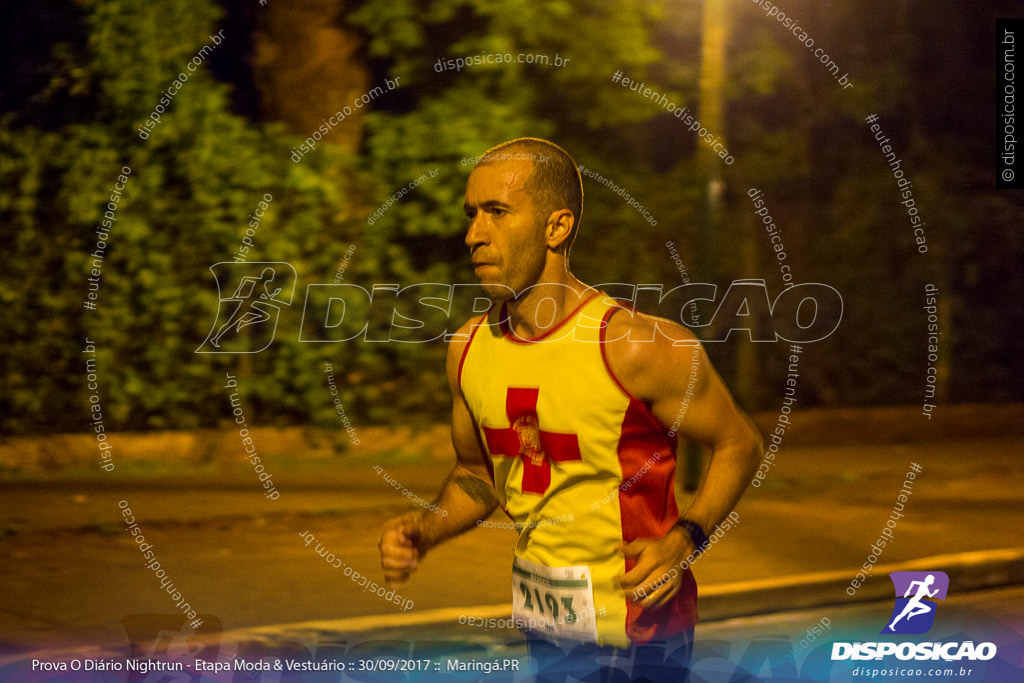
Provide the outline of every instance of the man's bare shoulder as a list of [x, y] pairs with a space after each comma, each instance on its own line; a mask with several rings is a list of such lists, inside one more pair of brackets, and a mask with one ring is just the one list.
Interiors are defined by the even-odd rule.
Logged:
[[605, 335], [606, 343], [606, 358], [613, 373], [629, 388], [635, 388], [638, 395], [646, 393], [644, 389], [666, 371], [677, 372], [699, 361], [701, 347], [698, 338], [684, 326], [666, 319], [624, 309], [613, 314], [609, 320]]
[[700, 343], [694, 333], [682, 325], [664, 318], [649, 315], [622, 307], [610, 317], [605, 336], [607, 342], [628, 346], [630, 354], [648, 354], [654, 351], [651, 346], [664, 347], [691, 347]]

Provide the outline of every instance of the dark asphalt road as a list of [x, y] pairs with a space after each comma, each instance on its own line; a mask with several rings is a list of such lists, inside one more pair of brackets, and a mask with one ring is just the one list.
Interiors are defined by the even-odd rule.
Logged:
[[[120, 523], [118, 501], [127, 500], [166, 572], [189, 605], [227, 629], [401, 613], [394, 605], [364, 591], [304, 545], [299, 535], [307, 530], [357, 571], [379, 581], [376, 541], [381, 522], [412, 504], [365, 466], [309, 475], [279, 476], [280, 500], [269, 501], [242, 475], [220, 479], [147, 482], [97, 478], [82, 482], [2, 484], [4, 541], [0, 544], [0, 571], [6, 588], [0, 596], [0, 643], [17, 648], [125, 642], [124, 620], [134, 615], [173, 613], [176, 608]], [[739, 507], [741, 523], [694, 567], [700, 585], [707, 587], [738, 581], [847, 569], [852, 578], [891, 513], [911, 461], [921, 464], [911, 495], [881, 562], [890, 563], [939, 554], [1019, 546], [1024, 522], [1024, 470], [1020, 467], [1021, 439], [885, 446], [793, 449], [782, 453], [761, 489], [750, 489]], [[485, 527], [431, 552], [416, 578], [400, 592], [415, 603], [411, 616], [428, 609], [508, 603], [512, 531]], [[443, 463], [389, 465], [389, 472], [418, 495], [429, 500], [447, 472]]]

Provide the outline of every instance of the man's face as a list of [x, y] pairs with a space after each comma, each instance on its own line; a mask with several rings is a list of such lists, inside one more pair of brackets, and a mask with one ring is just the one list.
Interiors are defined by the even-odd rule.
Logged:
[[507, 160], [479, 167], [472, 172], [467, 183], [465, 202], [465, 209], [469, 224], [465, 240], [470, 249], [475, 272], [486, 295], [494, 300], [503, 300], [519, 294], [539, 280], [543, 272], [547, 250], [545, 227], [537, 218], [533, 198], [524, 190], [532, 172], [532, 163], [528, 160]]

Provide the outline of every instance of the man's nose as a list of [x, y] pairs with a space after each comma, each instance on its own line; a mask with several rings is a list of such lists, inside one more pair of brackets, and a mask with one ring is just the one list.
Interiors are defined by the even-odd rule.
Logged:
[[479, 212], [471, 221], [465, 237], [465, 242], [471, 251], [487, 242], [487, 238], [486, 230], [484, 226], [485, 219]]

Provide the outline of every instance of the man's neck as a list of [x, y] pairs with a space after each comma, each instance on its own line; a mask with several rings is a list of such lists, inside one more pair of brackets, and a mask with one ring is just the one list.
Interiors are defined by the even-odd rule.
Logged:
[[559, 325], [583, 303], [597, 291], [588, 287], [573, 276], [567, 273], [566, 277], [553, 281], [535, 284], [519, 297], [506, 302], [509, 328], [515, 336], [524, 339], [535, 339], [542, 336]]

